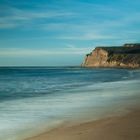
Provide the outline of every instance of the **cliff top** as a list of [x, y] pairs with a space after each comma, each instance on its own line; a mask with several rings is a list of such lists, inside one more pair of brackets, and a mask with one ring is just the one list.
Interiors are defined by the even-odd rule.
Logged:
[[122, 46], [113, 46], [107, 47], [109, 46], [103, 46], [97, 47], [89, 54], [87, 54], [87, 56], [82, 64], [82, 66], [87, 67], [123, 67], [136, 68], [140, 68], [140, 43], [137, 43], [133, 44], [125, 44]]
[[110, 53], [119, 53], [123, 54], [121, 53], [126, 54], [124, 53], [131, 54], [139, 54], [140, 52], [140, 43], [137, 43], [133, 44], [125, 44], [122, 46], [109, 46], [111, 47], [103, 46], [97, 47], [94, 49], [101, 49], [105, 50]]

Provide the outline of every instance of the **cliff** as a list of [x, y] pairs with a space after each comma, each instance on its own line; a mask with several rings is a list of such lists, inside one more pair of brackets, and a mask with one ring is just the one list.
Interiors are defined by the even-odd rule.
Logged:
[[125, 44], [122, 46], [103, 47], [96, 47], [91, 53], [86, 55], [84, 62], [82, 64], [83, 67], [118, 67], [135, 68], [140, 68], [140, 44], [136, 43], [138, 44]]

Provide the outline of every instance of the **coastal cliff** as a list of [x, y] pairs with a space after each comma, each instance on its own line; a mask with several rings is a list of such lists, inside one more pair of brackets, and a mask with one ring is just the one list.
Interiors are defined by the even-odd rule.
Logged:
[[82, 63], [82, 67], [117, 67], [136, 68], [140, 68], [140, 44], [138, 43], [136, 44], [125, 44], [122, 46], [103, 47], [96, 47], [91, 53], [86, 55], [84, 62]]

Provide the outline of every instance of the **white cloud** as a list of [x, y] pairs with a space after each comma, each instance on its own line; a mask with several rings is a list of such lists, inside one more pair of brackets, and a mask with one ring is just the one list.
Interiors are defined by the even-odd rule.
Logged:
[[75, 35], [67, 36], [68, 35], [64, 36], [60, 36], [56, 37], [56, 39], [69, 40], [100, 40], [113, 39], [117, 39], [117, 37], [108, 35], [104, 35], [97, 33], [99, 34], [95, 33], [86, 33], [84, 34], [79, 35]]
[[2, 29], [13, 28], [17, 26], [15, 22], [15, 24], [13, 23], [0, 23], [0, 29]]
[[[12, 28], [22, 25], [26, 23], [28, 23], [33, 20], [41, 19], [54, 18], [54, 17], [56, 18], [63, 17], [74, 16], [74, 13], [72, 12], [66, 12], [62, 10], [24, 10], [26, 9], [22, 10], [14, 7], [9, 7], [5, 9], [0, 10], [5, 13], [6, 13], [6, 14], [0, 17], [0, 28]], [[11, 26], [8, 25], [13, 25]], [[5, 23], [5, 27], [4, 25]]]
[[[131, 34], [132, 33], [127, 34], [128, 29], [134, 30], [133, 29], [133, 27], [128, 27], [136, 23], [140, 23], [140, 13], [135, 11], [136, 12], [129, 13], [129, 14], [107, 6], [91, 4], [83, 2], [79, 4], [81, 4], [85, 7], [91, 6], [90, 7], [92, 12], [90, 13], [81, 11], [82, 12], [75, 13], [76, 11], [72, 12], [68, 12], [67, 10], [64, 11], [59, 9], [53, 11], [47, 10], [43, 8], [43, 10], [40, 9], [36, 10], [23, 10], [13, 7], [8, 7], [7, 11], [9, 11], [7, 16], [1, 17], [0, 20], [0, 28], [2, 29], [9, 28], [13, 28], [27, 24], [33, 23], [33, 26], [29, 26], [32, 28], [37, 27], [34, 29], [42, 30], [48, 32], [53, 31], [56, 33], [51, 36], [47, 36], [37, 37], [36, 38], [32, 37], [29, 39], [39, 39], [43, 38], [50, 39], [71, 40], [108, 40], [113, 39], [115, 40], [123, 38], [126, 39], [132, 39], [137, 33], [139, 36], [139, 30], [135, 31], [135, 33]], [[77, 16], [77, 18], [78, 22], [72, 21], [73, 22], [62, 21], [50, 23], [46, 22], [46, 24], [41, 24], [39, 23], [35, 24], [34, 20], [41, 19], [61, 17], [66, 17], [69, 16]], [[103, 15], [106, 17], [101, 18], [102, 16]], [[109, 15], [109, 18], [105, 16]], [[82, 22], [81, 21], [81, 17], [82, 19], [83, 17]], [[97, 16], [99, 13], [99, 17]]]
[[24, 56], [41, 56], [56, 55], [70, 55], [74, 54], [77, 55], [81, 55], [85, 54], [89, 52], [91, 48], [87, 47], [83, 48], [76, 47], [72, 45], [66, 45], [66, 47], [57, 49], [27, 49], [11, 48], [6, 48], [8, 49], [1, 48], [0, 51], [0, 57], [12, 57], [10, 56], [14, 57], [13, 56], [17, 57], [18, 55], [18, 57], [22, 56], [26, 57]]

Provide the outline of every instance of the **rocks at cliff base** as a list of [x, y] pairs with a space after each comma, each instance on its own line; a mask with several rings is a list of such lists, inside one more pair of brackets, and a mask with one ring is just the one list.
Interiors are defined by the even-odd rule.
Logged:
[[84, 62], [82, 63], [82, 67], [118, 67], [135, 68], [140, 68], [140, 44], [138, 43], [134, 44], [125, 44], [122, 46], [103, 47], [96, 47], [91, 53], [86, 55]]

